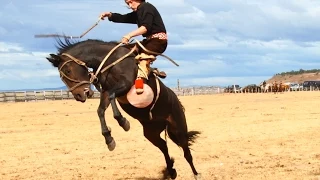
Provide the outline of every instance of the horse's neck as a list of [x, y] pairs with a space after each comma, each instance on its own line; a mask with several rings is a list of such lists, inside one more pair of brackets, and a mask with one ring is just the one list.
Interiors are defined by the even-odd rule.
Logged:
[[[95, 45], [88, 47], [89, 49], [83, 50], [87, 52], [88, 53], [83, 53], [83, 51], [77, 52], [74, 53], [76, 54], [75, 56], [81, 60], [86, 63], [86, 64], [89, 68], [93, 68], [95, 71], [100, 66], [104, 59], [114, 46], [108, 45]], [[113, 57], [111, 53], [111, 55], [108, 59], [104, 61], [104, 65], [112, 63], [115, 60], [111, 58]], [[85, 48], [87, 48], [86, 46]]]

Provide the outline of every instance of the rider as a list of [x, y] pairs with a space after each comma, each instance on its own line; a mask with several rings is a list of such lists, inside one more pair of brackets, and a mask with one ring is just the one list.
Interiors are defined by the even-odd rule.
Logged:
[[[145, 38], [141, 43], [147, 50], [162, 54], [166, 50], [167, 46], [167, 38], [166, 29], [160, 14], [156, 8], [151, 4], [142, 0], [125, 0], [126, 4], [134, 11], [127, 14], [122, 14], [109, 12], [105, 12], [100, 15], [101, 19], [104, 19], [104, 17], [108, 17], [109, 21], [117, 23], [124, 23], [137, 24], [138, 28], [135, 30], [123, 36], [121, 42], [128, 45], [130, 39], [137, 36], [141, 35]], [[138, 83], [141, 78], [148, 79], [148, 76], [151, 71], [156, 74], [161, 78], [165, 78], [166, 76], [165, 72], [160, 72], [155, 68], [151, 68], [150, 65], [156, 58], [154, 54], [145, 51], [137, 44], [138, 49], [136, 49], [138, 53], [135, 59], [139, 62], [140, 68], [144, 73], [138, 73], [137, 81], [136, 79], [135, 84], [137, 93], [143, 93], [143, 87], [139, 86]]]

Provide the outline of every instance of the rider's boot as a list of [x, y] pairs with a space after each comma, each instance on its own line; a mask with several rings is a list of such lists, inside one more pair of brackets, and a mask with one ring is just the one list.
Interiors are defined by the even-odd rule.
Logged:
[[165, 79], [167, 75], [166, 74], [164, 71], [159, 71], [159, 69], [158, 68], [154, 68], [150, 67], [150, 72], [154, 73], [155, 74], [159, 77], [163, 79]]

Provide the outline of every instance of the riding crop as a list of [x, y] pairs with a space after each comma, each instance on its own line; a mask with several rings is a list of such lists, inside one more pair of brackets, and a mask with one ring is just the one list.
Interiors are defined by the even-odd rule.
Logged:
[[41, 34], [35, 35], [35, 38], [40, 38], [55, 37], [61, 37], [73, 39], [74, 38], [81, 38], [85, 35], [95, 27], [98, 25], [101, 20], [101, 17], [99, 17], [98, 21], [91, 27], [82, 34], [79, 36], [69, 36], [65, 35], [53, 34]]

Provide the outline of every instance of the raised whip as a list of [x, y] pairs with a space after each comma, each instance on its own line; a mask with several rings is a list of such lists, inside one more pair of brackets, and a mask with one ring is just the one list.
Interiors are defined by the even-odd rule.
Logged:
[[91, 27], [82, 34], [79, 36], [69, 36], [65, 35], [53, 34], [40, 34], [33, 36], [36, 38], [41, 38], [56, 37], [60, 37], [72, 39], [75, 38], [81, 38], [85, 35], [95, 27], [98, 25], [101, 20], [101, 18], [99, 18], [99, 20]]

